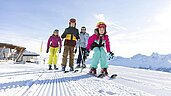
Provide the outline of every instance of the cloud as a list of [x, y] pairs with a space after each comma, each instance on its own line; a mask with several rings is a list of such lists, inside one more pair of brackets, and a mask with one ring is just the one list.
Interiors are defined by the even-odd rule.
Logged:
[[126, 30], [128, 29], [115, 23], [111, 22], [107, 20], [106, 19], [104, 15], [105, 14], [96, 14], [95, 17], [98, 21], [101, 21], [106, 23], [107, 25], [108, 26], [117, 30]]
[[155, 20], [160, 26], [161, 27], [166, 28], [170, 28], [171, 29], [170, 27], [171, 23], [171, 3], [169, 7], [168, 7], [164, 10], [162, 11], [164, 12], [160, 12], [155, 18]]
[[97, 20], [105, 22], [105, 19], [104, 14], [99, 14], [95, 15], [95, 16]]
[[114, 28], [110, 30], [108, 31], [115, 33], [114, 30], [123, 31], [125, 30], [125, 32], [121, 32], [117, 34], [110, 34], [109, 36], [111, 43], [111, 51], [114, 51], [115, 55], [118, 56], [130, 57], [138, 53], [144, 54], [147, 55], [151, 55], [151, 53], [156, 52], [160, 53], [161, 54], [167, 54], [171, 53], [170, 48], [171, 50], [171, 37], [170, 39], [171, 33], [171, 26], [170, 28], [171, 22], [171, 6], [167, 7], [164, 10], [155, 16], [149, 18], [154, 18], [147, 21], [154, 24], [147, 27], [140, 27], [142, 26], [134, 27], [138, 30], [133, 32], [129, 30], [128, 30], [124, 27], [110, 21], [106, 20], [104, 14], [99, 14], [95, 15], [96, 19], [99, 21], [107, 22], [106, 23], [110, 28]]
[[[27, 35], [22, 35], [15, 33], [9, 33], [6, 31], [5, 30], [2, 34], [0, 31], [0, 34], [3, 36], [0, 37], [1, 43], [7, 43], [16, 45], [24, 47], [26, 47], [26, 50], [36, 52], [40, 52], [40, 48], [42, 40], [35, 38], [37, 39], [30, 37], [25, 36]], [[46, 48], [46, 42], [45, 41], [43, 48], [44, 53], [46, 51], [44, 51]]]
[[147, 55], [151, 55], [151, 53], [156, 52], [157, 52], [161, 54], [167, 54], [171, 53], [170, 48], [171, 50], [171, 37], [170, 39], [171, 33], [169, 32], [164, 32], [168, 30], [165, 30], [162, 35], [160, 30], [156, 31], [146, 30], [147, 31], [135, 32], [130, 32], [118, 34], [115, 35], [110, 38], [111, 44], [111, 50], [114, 51], [116, 56], [120, 55], [121, 56], [130, 57], [138, 53], [144, 54]]

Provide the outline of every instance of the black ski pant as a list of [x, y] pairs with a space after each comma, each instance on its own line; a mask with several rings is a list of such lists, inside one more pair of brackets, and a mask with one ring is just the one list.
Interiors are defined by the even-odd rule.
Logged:
[[[79, 48], [79, 53], [77, 61], [77, 64], [81, 64], [80, 63], [84, 64], [86, 57], [86, 48], [80, 47]], [[83, 61], [82, 59], [83, 57]]]

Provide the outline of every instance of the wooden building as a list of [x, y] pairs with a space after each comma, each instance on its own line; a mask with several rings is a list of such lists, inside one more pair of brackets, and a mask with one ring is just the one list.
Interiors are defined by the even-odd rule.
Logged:
[[20, 60], [21, 60], [22, 56], [23, 56], [23, 52], [24, 52], [26, 48], [24, 47], [19, 46], [11, 44], [4, 43], [0, 43], [0, 60], [12, 60], [16, 62]]

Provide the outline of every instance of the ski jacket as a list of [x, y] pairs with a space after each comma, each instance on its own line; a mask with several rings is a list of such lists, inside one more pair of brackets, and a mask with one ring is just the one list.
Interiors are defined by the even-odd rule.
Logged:
[[73, 46], [75, 47], [76, 43], [76, 42], [79, 38], [79, 34], [78, 29], [77, 29], [74, 27], [69, 27], [67, 28], [66, 28], [64, 32], [61, 36], [62, 39], [65, 39], [64, 44], [64, 45]]
[[[52, 47], [61, 47], [62, 45], [61, 39], [60, 36], [56, 35], [58, 36], [53, 35], [51, 36], [50, 36], [49, 40], [48, 38], [47, 48]], [[59, 46], [59, 44], [60, 44], [60, 45]]]
[[89, 36], [89, 34], [87, 33], [80, 32], [80, 36], [79, 34], [80, 39], [76, 42], [76, 47], [78, 48], [79, 47], [86, 48], [88, 42]]
[[109, 40], [108, 35], [104, 35], [102, 38], [101, 44], [100, 42], [100, 38], [97, 34], [93, 34], [88, 40], [88, 44], [86, 48], [88, 51], [89, 51], [92, 46], [95, 47], [104, 47], [105, 45], [107, 52], [110, 52], [110, 44]]

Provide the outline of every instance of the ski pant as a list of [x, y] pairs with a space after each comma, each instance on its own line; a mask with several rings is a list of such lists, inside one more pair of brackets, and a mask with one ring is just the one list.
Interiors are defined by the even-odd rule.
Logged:
[[58, 58], [57, 52], [58, 54], [59, 47], [53, 48], [55, 47], [50, 47], [50, 52], [48, 64], [50, 65], [54, 64], [55, 66], [57, 63], [57, 56]]
[[[84, 64], [86, 58], [86, 48], [83, 48], [83, 47], [79, 47], [79, 55], [78, 55], [77, 64], [80, 64], [80, 63]], [[83, 60], [82, 60], [83, 59]], [[82, 61], [82, 62], [81, 62]]]
[[104, 47], [96, 47], [94, 48], [93, 49], [94, 52], [91, 64], [91, 66], [89, 67], [93, 68], [97, 68], [97, 66], [100, 60], [100, 67], [103, 68], [108, 68], [107, 59], [107, 54], [104, 49]]
[[64, 48], [63, 56], [62, 60], [62, 64], [60, 65], [65, 66], [67, 65], [67, 60], [68, 54], [69, 52], [69, 67], [73, 67], [74, 65], [74, 46], [69, 46], [65, 45]]

